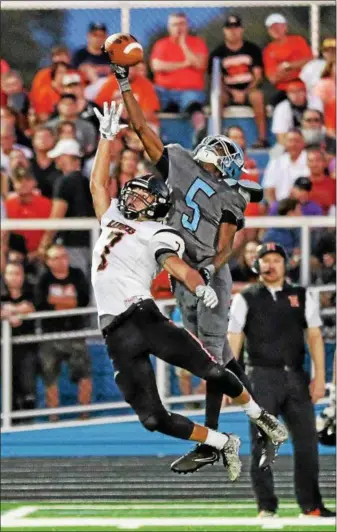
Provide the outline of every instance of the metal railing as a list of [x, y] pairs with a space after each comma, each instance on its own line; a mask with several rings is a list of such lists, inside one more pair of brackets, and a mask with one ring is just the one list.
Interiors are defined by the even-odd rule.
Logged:
[[[54, 428], [64, 426], [83, 424], [83, 420], [79, 422], [75, 420], [53, 423], [47, 423], [12, 427], [12, 420], [19, 419], [29, 419], [43, 416], [84, 413], [122, 409], [128, 409], [131, 407], [124, 401], [111, 401], [88, 405], [77, 405], [53, 408], [43, 408], [28, 410], [12, 411], [12, 346], [47, 341], [75, 338], [101, 337], [100, 329], [88, 329], [64, 333], [60, 332], [31, 335], [25, 335], [13, 337], [11, 327], [7, 320], [2, 320], [2, 360], [1, 364], [2, 374], [2, 412], [1, 416], [3, 432], [31, 429]], [[167, 370], [168, 364], [157, 358], [155, 370], [157, 386], [163, 405], [168, 407], [174, 404], [204, 402], [205, 398], [204, 394], [197, 394], [174, 396], [168, 389], [168, 383], [169, 379]], [[89, 315], [98, 313], [95, 307], [64, 311], [52, 311], [36, 312], [20, 317], [24, 320], [30, 320], [50, 318], [61, 318], [65, 316]], [[86, 421], [86, 423], [119, 422], [124, 422], [136, 419], [133, 414], [119, 416], [109, 416], [104, 418]], [[159, 308], [164, 315], [169, 316], [171, 310], [177, 305], [174, 298], [155, 301]], [[318, 297], [320, 292], [336, 290], [336, 285], [326, 285], [318, 287], [311, 287], [312, 293]], [[226, 407], [226, 412], [240, 411], [239, 407]]]
[[[247, 217], [245, 221], [245, 227], [266, 229], [270, 227], [281, 228], [300, 228], [301, 232], [301, 253], [300, 280], [301, 284], [307, 286], [310, 281], [310, 229], [315, 228], [332, 228], [336, 226], [336, 222], [334, 216], [319, 216], [309, 217], [301, 216], [297, 217], [265, 216], [259, 217]], [[92, 233], [90, 240], [92, 249], [99, 236], [99, 224], [95, 218], [68, 218], [64, 219], [33, 219], [29, 220], [15, 219], [9, 219], [2, 221], [1, 227], [3, 231], [10, 230], [28, 230], [39, 229], [63, 231], [64, 230], [88, 230]]]

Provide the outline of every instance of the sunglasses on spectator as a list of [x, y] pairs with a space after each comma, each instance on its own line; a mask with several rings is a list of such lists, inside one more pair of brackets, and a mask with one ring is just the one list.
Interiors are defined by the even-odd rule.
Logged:
[[318, 118], [304, 118], [304, 121], [309, 122], [320, 122], [321, 120], [321, 119], [317, 117]]

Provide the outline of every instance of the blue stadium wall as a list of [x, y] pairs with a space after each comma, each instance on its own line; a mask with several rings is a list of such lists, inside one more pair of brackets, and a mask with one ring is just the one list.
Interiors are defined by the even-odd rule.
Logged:
[[[1, 451], [1, 457], [48, 457], [117, 456], [140, 455], [155, 456], [176, 455], [186, 452], [191, 445], [187, 442], [178, 440], [156, 433], [149, 433], [137, 422], [101, 424], [97, 415], [97, 424], [63, 428], [47, 429], [47, 423], [43, 430], [28, 430], [2, 434]], [[100, 402], [121, 400], [120, 393], [113, 379], [113, 369], [102, 343], [92, 341], [89, 345], [93, 368], [93, 402]], [[222, 413], [220, 423], [221, 431], [233, 432], [239, 435], [242, 441], [241, 453], [246, 456], [250, 451], [248, 422], [244, 413]], [[59, 382], [62, 405], [76, 404], [77, 387], [68, 380], [67, 366], [63, 364], [61, 376]], [[41, 379], [38, 380], [37, 392], [38, 396], [38, 407], [44, 407], [44, 389]], [[174, 396], [179, 393], [177, 380], [174, 372], [171, 367], [171, 389]], [[288, 455], [292, 453], [292, 446], [288, 443], [281, 447], [280, 454]], [[320, 447], [320, 454], [333, 454], [334, 448]], [[133, 413], [131, 409], [121, 409], [113, 413], [120, 414]], [[192, 416], [192, 419], [203, 424], [203, 416]], [[112, 410], [101, 411], [99, 416], [112, 414]], [[47, 421], [45, 416], [36, 420], [40, 422]], [[76, 417], [63, 415], [63, 420]], [[323, 409], [319, 406], [317, 412]]]

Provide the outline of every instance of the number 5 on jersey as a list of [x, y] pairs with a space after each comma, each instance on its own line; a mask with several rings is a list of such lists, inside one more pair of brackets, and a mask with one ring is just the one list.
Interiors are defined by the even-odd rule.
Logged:
[[186, 214], [182, 214], [181, 220], [182, 226], [186, 229], [190, 230], [193, 233], [197, 231], [201, 216], [200, 209], [199, 205], [194, 199], [196, 195], [199, 190], [205, 193], [209, 198], [215, 194], [215, 190], [213, 188], [200, 178], [197, 178], [194, 182], [189, 188], [185, 197], [185, 202], [187, 206], [193, 210], [193, 214], [192, 218]]

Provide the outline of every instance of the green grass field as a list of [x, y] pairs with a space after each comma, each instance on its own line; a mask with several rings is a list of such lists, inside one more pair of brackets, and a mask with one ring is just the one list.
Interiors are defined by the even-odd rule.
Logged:
[[[294, 501], [282, 501], [279, 510], [279, 518], [268, 519], [257, 519], [256, 514], [256, 509], [253, 501], [228, 501], [169, 501], [155, 502], [151, 501], [103, 502], [27, 502], [2, 502], [1, 507], [1, 532], [28, 532], [39, 531], [72, 532], [97, 531], [101, 532], [127, 530], [175, 532], [186, 531], [207, 532], [212, 531], [237, 532], [275, 530], [310, 532], [315, 531], [335, 531], [334, 519], [308, 518], [299, 518], [299, 510]], [[334, 501], [326, 501], [328, 507], [334, 508]]]

